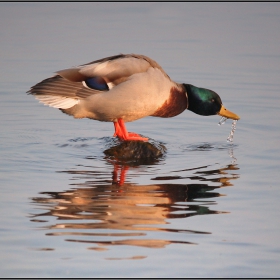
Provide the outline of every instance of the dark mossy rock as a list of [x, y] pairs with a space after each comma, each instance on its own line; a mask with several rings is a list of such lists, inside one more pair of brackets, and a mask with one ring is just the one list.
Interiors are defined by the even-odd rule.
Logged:
[[103, 152], [108, 158], [119, 161], [123, 162], [127, 162], [142, 164], [149, 164], [153, 163], [157, 161], [165, 155], [166, 149], [163, 144], [146, 142], [140, 141], [123, 141], [112, 147], [111, 147]]

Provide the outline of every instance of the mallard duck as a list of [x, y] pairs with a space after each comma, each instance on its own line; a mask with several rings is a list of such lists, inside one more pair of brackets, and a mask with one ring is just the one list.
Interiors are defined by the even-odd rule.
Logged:
[[194, 86], [190, 84], [180, 84], [172, 81], [159, 64], [147, 56], [132, 54], [120, 54], [91, 62], [80, 66], [62, 70], [56, 72], [54, 76], [46, 79], [35, 85], [27, 92], [33, 95], [41, 102], [52, 107], [60, 109], [62, 112], [77, 118], [88, 118], [101, 121], [113, 122], [115, 130], [114, 136], [118, 137], [122, 140], [136, 140], [147, 141], [148, 138], [143, 137], [138, 134], [127, 131], [125, 122], [130, 122], [148, 116], [160, 117], [165, 118], [173, 117], [181, 113], [186, 109], [203, 116], [218, 115], [236, 120], [238, 120], [239, 116], [231, 112], [224, 107], [218, 94], [211, 90]]

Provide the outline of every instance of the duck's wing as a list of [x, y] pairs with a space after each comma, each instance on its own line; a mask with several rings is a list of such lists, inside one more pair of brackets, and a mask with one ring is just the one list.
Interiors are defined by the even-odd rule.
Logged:
[[79, 104], [81, 100], [85, 99], [90, 96], [95, 94], [99, 94], [105, 91], [108, 91], [120, 84], [128, 80], [133, 75], [148, 71], [149, 67], [158, 68], [169, 80], [169, 78], [162, 68], [154, 61], [146, 56], [133, 54], [127, 55], [121, 54], [119, 55], [113, 56], [94, 61], [80, 66], [58, 71], [56, 76], [44, 80], [32, 87], [28, 92], [33, 95], [41, 102], [52, 107], [63, 109], [68, 109]]
[[146, 72], [150, 67], [157, 68], [169, 79], [169, 77], [158, 63], [148, 57], [143, 55], [131, 54], [121, 54], [109, 57], [108, 57], [85, 64], [77, 67], [63, 70], [56, 72], [61, 76], [69, 80], [77, 82], [82, 81], [86, 78], [95, 77], [102, 77], [105, 81], [110, 89], [115, 86], [125, 81], [129, 77], [134, 74], [139, 73]]
[[79, 103], [80, 99], [82, 99], [93, 94], [98, 93], [98, 91], [91, 89], [85, 87], [82, 82], [73, 82], [60, 76], [61, 75], [55, 75], [54, 77], [48, 78], [44, 80], [30, 88], [30, 89], [27, 93], [34, 95], [36, 99], [45, 104], [55, 108], [66, 109], [70, 108], [74, 106]]

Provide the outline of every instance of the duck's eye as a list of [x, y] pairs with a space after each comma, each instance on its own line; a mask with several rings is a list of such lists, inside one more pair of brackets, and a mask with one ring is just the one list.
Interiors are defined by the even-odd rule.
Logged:
[[212, 97], [211, 102], [214, 103], [215, 101], [214, 97], [213, 99]]
[[105, 91], [109, 90], [108, 86], [104, 79], [101, 77], [90, 77], [92, 78], [87, 78], [84, 82], [88, 88], [89, 88], [101, 91]]

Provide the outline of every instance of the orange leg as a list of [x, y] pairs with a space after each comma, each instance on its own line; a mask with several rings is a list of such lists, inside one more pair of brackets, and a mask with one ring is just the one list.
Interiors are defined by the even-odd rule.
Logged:
[[124, 123], [123, 119], [118, 119], [117, 122], [114, 122], [115, 132], [113, 136], [117, 136], [118, 137], [122, 140], [127, 141], [133, 140], [144, 141], [148, 141], [148, 138], [142, 137], [139, 135], [135, 133], [131, 132], [127, 132], [127, 130]]

